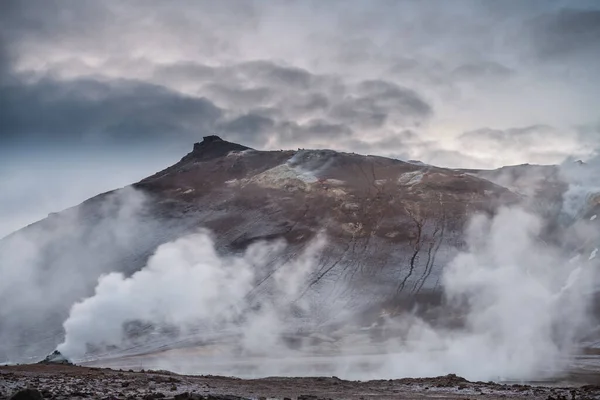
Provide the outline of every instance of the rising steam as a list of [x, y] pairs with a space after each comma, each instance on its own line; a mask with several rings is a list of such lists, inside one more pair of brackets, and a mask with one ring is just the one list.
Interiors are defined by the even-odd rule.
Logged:
[[585, 326], [592, 282], [593, 270], [587, 258], [569, 260], [565, 254], [539, 240], [542, 224], [538, 218], [519, 209], [502, 209], [494, 219], [478, 216], [472, 220], [467, 230], [468, 249], [461, 253], [446, 267], [443, 278], [445, 293], [450, 302], [459, 303], [468, 307], [465, 329], [459, 331], [437, 330], [423, 323], [415, 324], [409, 332], [409, 344], [402, 347], [397, 359], [391, 359], [388, 365], [400, 375], [426, 376], [454, 372], [472, 379], [490, 380], [515, 379], [528, 380], [554, 376], [562, 371], [571, 360], [578, 335]]
[[[295, 348], [284, 345], [284, 335], [294, 332], [317, 332], [322, 327], [300, 295], [318, 266], [319, 256], [325, 242], [323, 236], [316, 239], [292, 262], [277, 262], [284, 249], [283, 243], [257, 243], [240, 256], [222, 256], [217, 253], [209, 233], [203, 231], [160, 246], [145, 268], [129, 277], [114, 272], [101, 277], [93, 296], [74, 305], [64, 325], [67, 337], [58, 349], [70, 358], [83, 359], [87, 353], [117, 352], [150, 343], [152, 334], [161, 336], [167, 328], [176, 333], [171, 342], [193, 337], [198, 350], [217, 337], [219, 356], [211, 356], [212, 369], [189, 362], [191, 357], [166, 355], [154, 359], [158, 365], [186, 373], [245, 374], [235, 366], [241, 363], [252, 363], [252, 375], [300, 375], [329, 373], [348, 378], [391, 378], [456, 373], [471, 379], [532, 379], [553, 376], [563, 371], [571, 357], [585, 323], [593, 281], [593, 256], [574, 258], [559, 248], [545, 243], [539, 238], [543, 225], [539, 218], [518, 208], [501, 209], [495, 217], [476, 216], [468, 226], [466, 234], [467, 247], [445, 267], [442, 280], [449, 308], [464, 309], [464, 325], [459, 330], [435, 327], [411, 314], [389, 319], [384, 326], [392, 333], [381, 343], [374, 344], [366, 334], [356, 329], [356, 321], [348, 320], [342, 334], [320, 330], [328, 338], [326, 347], [305, 341]], [[134, 335], [124, 328], [137, 321], [145, 328], [144, 335]], [[340, 315], [347, 311], [336, 306], [329, 309], [330, 315]], [[327, 357], [314, 359], [315, 352]], [[223, 340], [225, 336], [234, 338], [229, 342]], [[259, 357], [248, 361], [250, 355]]]
[[[296, 300], [300, 290], [316, 263], [313, 259], [324, 244], [324, 237], [318, 236], [297, 259], [273, 270], [271, 284], [264, 287], [255, 286], [257, 275], [269, 261], [281, 254], [283, 247], [282, 242], [254, 244], [242, 256], [219, 257], [210, 234], [206, 231], [201, 231], [160, 246], [145, 268], [128, 277], [120, 273], [111, 273], [100, 278], [94, 295], [73, 306], [69, 318], [64, 324], [66, 335], [64, 342], [57, 349], [71, 358], [81, 357], [91, 349], [99, 351], [127, 349], [139, 342], [139, 337], [131, 338], [123, 328], [128, 323], [140, 322], [151, 333], [159, 333], [167, 329], [177, 332], [179, 337], [194, 334], [207, 338], [229, 333], [239, 334], [246, 350], [272, 349], [288, 319], [285, 314], [292, 303], [298, 308], [303, 303]], [[263, 300], [251, 302], [253, 291], [262, 293]]]

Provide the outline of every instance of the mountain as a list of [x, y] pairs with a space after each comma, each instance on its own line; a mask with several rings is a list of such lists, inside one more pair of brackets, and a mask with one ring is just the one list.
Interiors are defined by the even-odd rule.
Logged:
[[[464, 229], [471, 216], [480, 213], [492, 216], [501, 207], [527, 202], [529, 207], [555, 220], [561, 215], [562, 197], [569, 187], [555, 166], [515, 166], [492, 171], [450, 169], [380, 157], [337, 152], [331, 150], [261, 151], [225, 141], [216, 136], [207, 136], [176, 164], [127, 187], [96, 196], [77, 206], [52, 215], [15, 233], [0, 241], [0, 304], [0, 360], [30, 360], [51, 353], [64, 337], [62, 325], [74, 303], [92, 295], [100, 275], [116, 271], [128, 276], [143, 268], [158, 246], [205, 228], [211, 232], [217, 250], [221, 255], [239, 254], [255, 243], [282, 240], [287, 244], [284, 250], [273, 255], [269, 264], [257, 272], [248, 302], [269, 292], [268, 286], [278, 265], [284, 265], [303, 252], [321, 234], [328, 238], [314, 269], [305, 280], [297, 297], [309, 299], [329, 323], [334, 323], [327, 309], [333, 304], [363, 318], [366, 325], [373, 323], [383, 310], [392, 315], [419, 306], [420, 313], [428, 318], [452, 318], [435, 310], [442, 300], [440, 293], [440, 273], [457, 251], [465, 247]], [[551, 241], [558, 225], [547, 224], [547, 236]], [[597, 208], [593, 203], [584, 212], [590, 217]]]

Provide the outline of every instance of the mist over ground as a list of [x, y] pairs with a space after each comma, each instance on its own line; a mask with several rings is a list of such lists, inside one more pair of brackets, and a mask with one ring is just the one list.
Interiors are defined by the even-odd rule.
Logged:
[[[288, 375], [293, 376], [334, 374], [345, 379], [390, 379], [402, 376], [436, 376], [455, 373], [473, 380], [532, 380], [554, 377], [568, 367], [581, 334], [591, 326], [593, 317], [588, 313], [595, 284], [596, 252], [573, 256], [562, 249], [548, 246], [539, 240], [542, 221], [518, 208], [501, 210], [496, 218], [474, 217], [467, 231], [467, 249], [459, 253], [444, 270], [442, 284], [449, 303], [468, 301], [465, 329], [436, 328], [411, 313], [388, 321], [384, 328], [398, 331], [374, 346], [367, 334], [354, 331], [355, 321], [339, 318], [351, 311], [336, 303], [323, 306], [316, 298], [298, 297], [316, 268], [319, 253], [326, 244], [321, 236], [294, 262], [275, 268], [276, 274], [264, 298], [249, 300], [248, 293], [252, 291], [254, 274], [269, 263], [280, 244], [257, 244], [249, 248], [242, 258], [218, 257], [208, 232], [203, 232], [160, 246], [145, 268], [128, 278], [114, 273], [101, 277], [93, 296], [74, 305], [64, 325], [66, 338], [57, 348], [67, 357], [83, 361], [91, 349], [101, 352], [132, 349], [148, 340], [142, 335], [129, 340], [125, 324], [134, 320], [152, 324], [151, 330], [172, 329], [185, 337], [190, 335], [209, 340], [225, 333], [239, 337], [233, 350], [225, 340], [215, 355], [167, 356], [140, 362], [184, 373], [215, 373], [214, 366], [201, 366], [202, 362], [223, 363], [218, 372], [225, 375], [239, 375], [243, 369], [236, 365], [249, 356], [250, 376]], [[334, 318], [345, 325], [332, 335], [347, 336], [332, 347], [311, 345], [309, 338], [292, 349], [282, 339], [283, 333], [316, 332]], [[323, 367], [306, 356], [320, 357]]]

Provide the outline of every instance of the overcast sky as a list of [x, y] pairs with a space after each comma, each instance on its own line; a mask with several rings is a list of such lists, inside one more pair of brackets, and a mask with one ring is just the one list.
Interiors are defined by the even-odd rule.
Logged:
[[600, 3], [596, 1], [385, 1], [285, 1], [198, 1], [1, 0], [0, 4], [0, 236], [100, 192], [131, 183], [180, 159], [203, 135], [216, 133], [225, 139], [261, 149], [324, 148], [418, 160], [443, 166], [489, 168], [518, 163], [559, 163], [567, 157], [588, 158], [600, 147], [600, 78]]

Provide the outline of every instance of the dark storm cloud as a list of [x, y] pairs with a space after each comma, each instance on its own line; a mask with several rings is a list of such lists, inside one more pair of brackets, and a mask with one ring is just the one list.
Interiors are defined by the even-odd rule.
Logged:
[[[179, 1], [176, 8], [159, 1], [26, 0], [3, 2], [1, 40], [8, 44], [0, 54], [0, 75], [11, 76], [11, 85], [3, 84], [1, 140], [31, 138], [53, 140], [101, 140], [122, 142], [174, 140], [192, 141], [209, 131], [259, 147], [266, 144], [322, 139], [334, 141], [341, 138], [340, 148], [351, 138], [366, 142], [363, 137], [385, 140], [402, 129], [429, 126], [439, 119], [457, 127], [454, 135], [486, 124], [485, 119], [507, 106], [521, 83], [523, 54], [564, 54], [566, 49], [593, 50], [598, 35], [596, 10], [564, 10], [561, 3], [507, 1], [496, 4], [467, 1], [436, 7], [423, 6], [421, 2], [387, 2], [372, 6], [360, 1], [293, 2], [280, 6], [269, 2], [225, 1]], [[419, 141], [382, 145], [411, 146], [424, 151], [431, 137], [422, 137]], [[525, 26], [528, 30], [522, 41], [515, 41], [514, 27]], [[479, 135], [496, 146], [502, 141], [493, 135]], [[453, 117], [467, 108], [471, 114], [457, 122]], [[419, 135], [444, 136], [432, 130]], [[517, 121], [504, 126], [538, 123]], [[518, 108], [516, 120], [528, 111]], [[539, 107], [555, 115], [553, 107]], [[505, 122], [498, 117], [490, 126]], [[515, 86], [505, 89], [506, 81]], [[543, 98], [534, 93], [529, 98]]]
[[0, 87], [2, 131], [3, 140], [26, 141], [30, 139], [63, 142], [76, 141], [96, 143], [121, 143], [162, 139], [177, 139], [177, 135], [187, 135], [189, 140], [196, 134], [212, 129], [215, 123], [222, 116], [222, 111], [207, 99], [185, 96], [162, 87], [141, 82], [118, 80], [106, 82], [89, 79], [62, 81], [50, 79], [43, 79], [33, 83], [17, 83]]
[[600, 10], [588, 9], [562, 9], [557, 12], [544, 14], [533, 19], [530, 27], [535, 53], [545, 59], [568, 57], [580, 52], [585, 52], [600, 57]]

